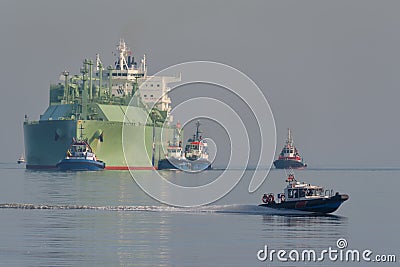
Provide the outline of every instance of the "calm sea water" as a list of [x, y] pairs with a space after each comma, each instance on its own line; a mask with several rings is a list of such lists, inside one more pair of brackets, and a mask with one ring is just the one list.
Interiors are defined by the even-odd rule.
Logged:
[[[0, 219], [0, 266], [310, 266], [397, 266], [400, 259], [399, 211], [398, 200], [400, 185], [400, 170], [337, 170], [306, 170], [296, 172], [297, 177], [309, 182], [325, 186], [350, 195], [350, 199], [333, 216], [313, 216], [274, 214], [270, 212], [256, 213], [258, 203], [263, 192], [280, 192], [284, 186], [285, 172], [273, 169], [261, 188], [253, 194], [248, 194], [249, 175], [243, 178], [236, 188], [225, 197], [210, 206], [196, 209], [178, 209], [162, 205], [145, 194], [135, 183], [129, 173], [112, 171], [67, 173], [44, 171], [29, 171], [16, 164], [0, 164]], [[333, 261], [327, 258], [320, 262], [282, 262], [276, 259], [263, 261], [258, 260], [257, 253], [267, 245], [270, 250], [314, 250], [318, 253], [330, 247], [338, 249], [336, 243], [339, 238], [347, 239], [347, 249], [370, 250], [376, 255], [396, 255], [397, 263], [376, 263]], [[189, 175], [177, 172], [168, 173], [171, 181], [187, 185], [198, 185], [219, 175], [217, 170]]]

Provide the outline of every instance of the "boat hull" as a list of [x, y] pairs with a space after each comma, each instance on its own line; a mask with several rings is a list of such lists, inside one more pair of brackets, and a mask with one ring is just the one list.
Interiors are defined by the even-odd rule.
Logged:
[[84, 159], [63, 159], [62, 161], [57, 164], [56, 165], [57, 168], [64, 171], [94, 171], [103, 170], [105, 167], [105, 163], [101, 161], [97, 161]]
[[279, 203], [272, 202], [264, 204], [258, 205], [264, 207], [282, 210], [292, 210], [303, 211], [307, 212], [314, 213], [326, 214], [331, 213], [337, 210], [343, 202], [349, 199], [349, 196], [345, 194], [341, 195], [337, 194], [329, 198], [323, 198], [306, 200], [292, 201], [286, 201]]
[[161, 170], [184, 170], [188, 171], [191, 170], [191, 165], [189, 161], [185, 159], [171, 158], [169, 159], [164, 159], [159, 161], [158, 165], [158, 169]]
[[[141, 126], [137, 124], [124, 124], [123, 122], [113, 121], [85, 120], [43, 120], [45, 121], [25, 122], [23, 126], [24, 132], [26, 169], [56, 169], [57, 163], [64, 159], [67, 150], [73, 138], [77, 138], [81, 135], [79, 128], [82, 123], [84, 130], [84, 135], [97, 157], [106, 163], [106, 169], [113, 170], [150, 170], [155, 169], [163, 153], [161, 137], [161, 127], [155, 127], [155, 146], [152, 150], [153, 140], [153, 126]], [[129, 149], [123, 147], [122, 140], [122, 135], [123, 131], [126, 139], [125, 144], [129, 145]], [[137, 153], [133, 153], [142, 147], [144, 142], [146, 152]], [[128, 165], [126, 161], [124, 149], [126, 153], [132, 150], [129, 154]], [[167, 136], [170, 129], [165, 129]]]
[[194, 171], [208, 170], [212, 169], [212, 167], [211, 162], [205, 159], [201, 159], [202, 158], [193, 161], [189, 161], [191, 165], [191, 170]]
[[275, 160], [273, 163], [276, 169], [299, 169], [307, 167], [307, 164], [304, 163], [300, 161], [289, 159], [278, 159], [280, 160]]
[[172, 170], [176, 170], [195, 171], [208, 170], [212, 169], [212, 167], [211, 163], [207, 160], [200, 159], [193, 161], [192, 161], [185, 159], [177, 159], [174, 158], [170, 159], [164, 159], [159, 161], [158, 168], [160, 170], [166, 170], [164, 169]]

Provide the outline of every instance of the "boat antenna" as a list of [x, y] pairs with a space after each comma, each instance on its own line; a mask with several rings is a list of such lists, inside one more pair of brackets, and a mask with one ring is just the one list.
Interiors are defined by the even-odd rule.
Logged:
[[156, 140], [155, 133], [155, 122], [153, 122], [152, 135], [152, 166], [155, 167], [155, 144]]
[[180, 132], [180, 126], [179, 122], [178, 122], [175, 127], [174, 129], [173, 136], [173, 140], [172, 142], [173, 146], [179, 146]]
[[290, 128], [288, 128], [288, 132], [287, 145], [292, 146], [293, 146], [293, 141]]
[[80, 131], [80, 139], [83, 140], [83, 136], [84, 136], [83, 132], [84, 128], [82, 124], [80, 124], [80, 129], [79, 127]]
[[202, 132], [199, 130], [200, 125], [201, 125], [199, 121], [197, 121], [196, 124], [196, 131], [195, 140], [199, 140], [199, 136], [201, 135], [198, 135]]

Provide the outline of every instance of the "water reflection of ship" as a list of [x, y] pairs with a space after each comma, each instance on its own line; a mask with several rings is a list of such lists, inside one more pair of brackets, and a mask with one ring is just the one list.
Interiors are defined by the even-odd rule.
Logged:
[[[339, 237], [345, 236], [347, 234], [348, 218], [330, 214], [325, 215], [263, 215], [262, 217], [263, 231], [261, 231], [265, 240], [269, 240], [274, 239], [275, 241], [278, 235], [280, 240], [289, 242], [293, 245], [297, 241], [302, 243], [306, 239], [316, 243], [317, 247], [325, 243], [329, 245], [332, 241]], [[325, 233], [322, 235], [316, 235], [316, 233]]]
[[263, 215], [263, 222], [269, 226], [276, 225], [283, 225], [289, 227], [303, 226], [307, 225], [322, 224], [347, 224], [348, 219], [346, 217], [340, 216], [333, 214], [326, 214], [320, 215], [322, 214], [306, 215], [278, 215]]

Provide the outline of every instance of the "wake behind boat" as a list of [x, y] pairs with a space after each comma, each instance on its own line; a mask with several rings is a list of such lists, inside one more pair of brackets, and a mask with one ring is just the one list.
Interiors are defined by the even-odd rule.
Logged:
[[258, 206], [282, 210], [294, 210], [325, 214], [331, 213], [337, 210], [343, 202], [349, 199], [349, 196], [345, 194], [333, 193], [333, 190], [326, 190], [322, 187], [300, 182], [296, 181], [293, 174], [290, 174], [287, 180], [288, 184], [284, 190], [284, 193], [277, 194], [277, 200], [273, 193], [264, 194], [262, 198], [263, 203]]

